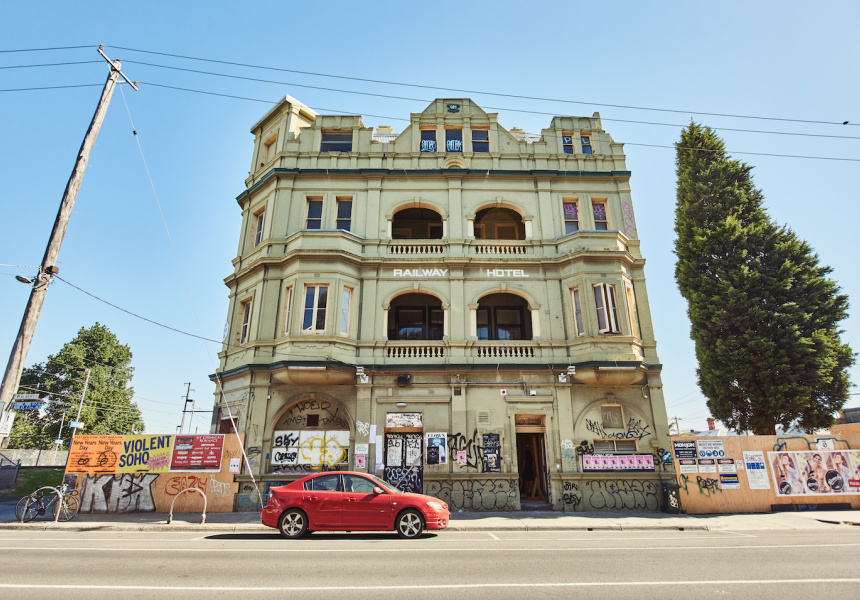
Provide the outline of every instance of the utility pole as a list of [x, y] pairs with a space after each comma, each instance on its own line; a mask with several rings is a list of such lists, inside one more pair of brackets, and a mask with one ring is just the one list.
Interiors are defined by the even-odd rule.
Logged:
[[[185, 417], [187, 410], [187, 404], [192, 401], [192, 420], [193, 418], [193, 400], [189, 400], [190, 391], [194, 391], [190, 389], [191, 382], [184, 384], [188, 386], [187, 387], [186, 395], [184, 396], [184, 400], [182, 420], [180, 427], [179, 433], [184, 433], [184, 429]], [[190, 430], [190, 422], [189, 424], [189, 432]]]
[[[82, 392], [81, 399], [77, 413], [76, 422], [80, 422], [80, 417], [87, 389], [90, 376], [90, 369], [86, 368], [87, 369], [83, 369], [86, 373], [85, 384]], [[78, 427], [72, 426], [72, 437], [70, 441], [70, 452], [73, 442], [74, 438], [76, 434]]]
[[104, 53], [104, 46], [99, 46], [98, 52], [111, 66], [110, 73], [104, 87], [95, 112], [80, 149], [75, 165], [66, 187], [50, 238], [27, 304], [17, 337], [14, 344], [0, 389], [0, 413], [4, 410], [18, 388], [23, 368], [44, 300], [47, 289], [54, 276], [59, 270], [56, 264], [59, 252], [90, 155], [106, 113], [118, 78], [122, 77], [133, 89], [137, 90], [136, 82], [131, 82], [121, 71], [121, 61], [111, 61]]
[[675, 423], [676, 433], [678, 435], [680, 435], [681, 431], [680, 433], [679, 423], [678, 423], [680, 419], [677, 416], [673, 419]]

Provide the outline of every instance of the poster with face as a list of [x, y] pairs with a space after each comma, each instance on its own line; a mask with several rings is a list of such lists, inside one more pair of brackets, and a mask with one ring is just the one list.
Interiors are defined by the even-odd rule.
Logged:
[[778, 495], [783, 496], [812, 495], [860, 494], [860, 473], [857, 469], [857, 463], [852, 461], [860, 459], [860, 451], [844, 450], [819, 450], [768, 452], [768, 464], [772, 469], [773, 479]]

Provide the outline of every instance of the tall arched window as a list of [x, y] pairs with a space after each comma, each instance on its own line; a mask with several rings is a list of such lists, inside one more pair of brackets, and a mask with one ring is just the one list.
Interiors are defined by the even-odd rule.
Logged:
[[388, 340], [442, 340], [444, 333], [444, 312], [440, 300], [428, 294], [412, 293], [399, 296], [391, 302], [389, 313], [388, 334]]
[[477, 336], [479, 340], [531, 340], [533, 336], [530, 314], [527, 302], [522, 298], [512, 294], [498, 293], [486, 296], [479, 301], [477, 312]]
[[407, 208], [396, 213], [392, 220], [392, 239], [441, 239], [443, 235], [443, 227], [441, 215], [433, 210], [425, 208]]

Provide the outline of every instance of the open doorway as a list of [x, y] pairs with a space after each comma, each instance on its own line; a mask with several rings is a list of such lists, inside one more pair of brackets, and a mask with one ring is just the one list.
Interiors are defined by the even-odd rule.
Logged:
[[516, 436], [517, 456], [519, 475], [521, 505], [548, 504], [546, 472], [545, 432], [523, 432], [517, 431]]

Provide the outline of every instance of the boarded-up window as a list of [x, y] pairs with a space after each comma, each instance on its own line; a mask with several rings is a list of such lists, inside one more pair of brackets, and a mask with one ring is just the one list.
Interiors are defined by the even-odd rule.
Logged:
[[601, 406], [602, 424], [604, 428], [622, 428], [624, 423], [623, 418], [622, 406], [618, 404], [605, 404]]

